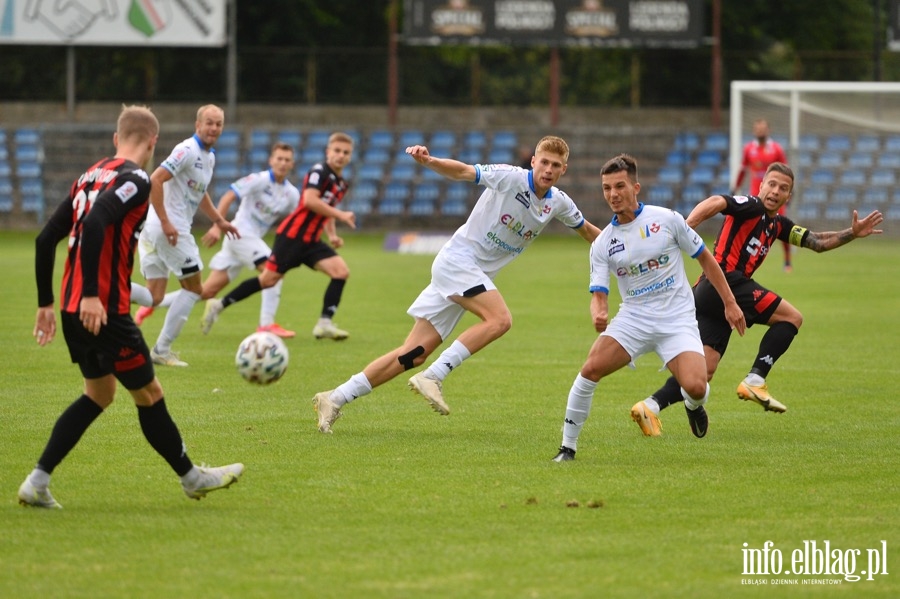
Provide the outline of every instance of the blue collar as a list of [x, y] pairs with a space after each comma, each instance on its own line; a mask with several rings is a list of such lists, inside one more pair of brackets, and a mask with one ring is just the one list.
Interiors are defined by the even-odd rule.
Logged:
[[[537, 196], [537, 194], [534, 186], [533, 175], [533, 170], [528, 172], [528, 180], [529, 186], [532, 192]], [[544, 199], [552, 197], [552, 186], [546, 192], [542, 199]]]
[[[638, 208], [635, 212], [635, 217], [639, 216], [644, 208], [644, 203], [640, 202], [638, 204]], [[611, 222], [613, 226], [621, 226], [618, 219], [618, 215], [614, 215]]]
[[195, 139], [199, 147], [203, 150], [210, 152], [215, 153], [215, 149], [212, 147], [207, 147], [202, 141], [196, 133], [191, 136]]

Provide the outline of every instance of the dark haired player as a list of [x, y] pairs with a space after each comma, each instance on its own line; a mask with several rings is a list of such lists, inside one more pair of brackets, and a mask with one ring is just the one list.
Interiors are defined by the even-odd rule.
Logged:
[[[766, 378], [776, 361], [788, 350], [802, 323], [802, 314], [788, 302], [752, 279], [752, 274], [759, 268], [777, 240], [813, 250], [820, 253], [840, 247], [856, 239], [883, 232], [875, 227], [883, 222], [883, 215], [876, 209], [860, 221], [855, 210], [850, 228], [833, 232], [814, 232], [798, 225], [778, 211], [790, 199], [794, 183], [793, 171], [785, 164], [777, 162], [768, 167], [758, 196], [711, 196], [697, 205], [686, 220], [694, 227], [720, 213], [725, 217], [715, 243], [714, 254], [745, 316], [748, 328], [754, 324], [763, 324], [770, 327], [760, 340], [759, 350], [748, 375], [736, 388], [739, 399], [756, 402], [767, 411], [783, 413], [787, 408], [769, 394]], [[731, 330], [724, 318], [722, 303], [706, 278], [702, 277], [693, 287], [697, 317], [706, 359], [708, 376], [711, 380], [728, 345]], [[657, 436], [662, 432], [658, 417], [659, 411], [682, 399], [677, 383], [670, 377], [662, 388], [632, 408], [632, 415], [645, 436]], [[703, 437], [707, 431], [692, 429], [696, 436]]]

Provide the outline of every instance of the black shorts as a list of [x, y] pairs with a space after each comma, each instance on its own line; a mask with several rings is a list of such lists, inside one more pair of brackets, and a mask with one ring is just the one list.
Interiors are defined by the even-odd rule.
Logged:
[[[703, 344], [711, 347], [721, 355], [725, 354], [732, 330], [724, 314], [724, 305], [718, 293], [709, 281], [704, 276], [693, 288], [699, 331]], [[766, 324], [782, 300], [780, 296], [762, 286], [752, 279], [736, 271], [725, 273], [730, 288], [739, 306], [742, 310], [748, 327], [754, 324]]]
[[78, 364], [85, 379], [96, 379], [111, 374], [128, 390], [136, 390], [146, 386], [153, 381], [155, 375], [149, 349], [139, 329], [130, 315], [109, 315], [107, 324], [102, 326], [98, 335], [91, 334], [82, 324], [78, 314], [63, 312], [60, 317], [64, 336], [73, 363]]
[[266, 268], [282, 274], [294, 268], [305, 265], [314, 270], [316, 264], [322, 260], [339, 255], [331, 246], [321, 241], [307, 243], [281, 235], [277, 235], [273, 244], [273, 249], [268, 259]]

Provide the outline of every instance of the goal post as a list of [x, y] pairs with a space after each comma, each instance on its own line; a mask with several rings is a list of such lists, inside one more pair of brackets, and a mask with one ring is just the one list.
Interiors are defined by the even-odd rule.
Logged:
[[836, 156], [843, 160], [832, 167], [838, 179], [829, 189], [833, 192], [843, 171], [858, 168], [865, 171], [866, 180], [858, 187], [860, 200], [876, 165], [867, 168], [855, 165], [850, 159], [864, 138], [874, 150], [872, 156], [876, 158], [879, 152], [900, 152], [893, 146], [900, 141], [900, 82], [811, 82], [789, 81], [732, 81], [731, 86], [729, 125], [729, 173], [732, 186], [741, 166], [743, 146], [751, 135], [753, 122], [760, 118], [768, 120], [772, 137], [784, 145], [790, 166], [794, 170], [797, 187], [795, 198], [802, 206], [804, 189], [813, 170], [821, 166], [819, 160], [826, 151], [832, 149], [825, 144], [833, 138], [843, 138], [850, 145], [829, 154], [832, 159]]

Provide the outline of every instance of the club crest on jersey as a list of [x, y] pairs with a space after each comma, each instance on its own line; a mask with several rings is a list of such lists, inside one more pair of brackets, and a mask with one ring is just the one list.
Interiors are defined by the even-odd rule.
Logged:
[[642, 239], [646, 239], [650, 237], [650, 236], [659, 232], [661, 228], [658, 223], [654, 223], [645, 226], [640, 229], [640, 235]]

